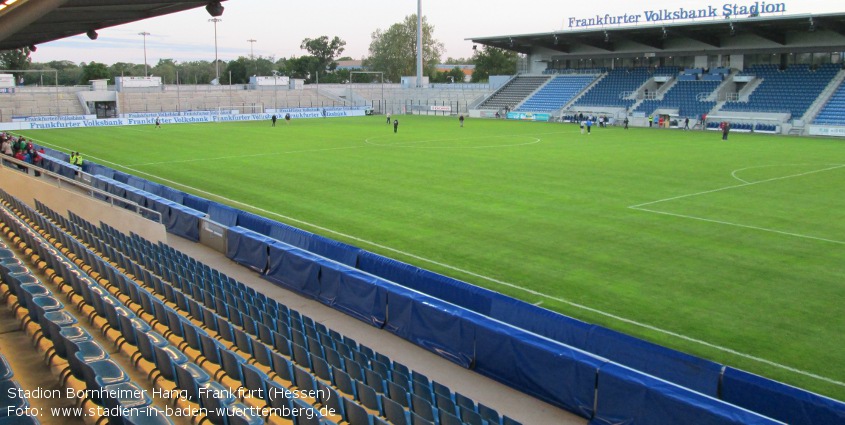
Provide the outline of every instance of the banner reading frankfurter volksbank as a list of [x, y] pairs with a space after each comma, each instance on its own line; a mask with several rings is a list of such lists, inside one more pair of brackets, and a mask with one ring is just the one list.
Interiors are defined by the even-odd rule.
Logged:
[[570, 17], [566, 23], [569, 28], [585, 28], [599, 26], [612, 26], [630, 24], [659, 23], [668, 21], [759, 16], [766, 14], [781, 14], [787, 11], [786, 3], [773, 3], [762, 1], [757, 1], [749, 3], [726, 3], [718, 5], [711, 5], [694, 8], [686, 7], [657, 9], [631, 13], [595, 15], [594, 17]]

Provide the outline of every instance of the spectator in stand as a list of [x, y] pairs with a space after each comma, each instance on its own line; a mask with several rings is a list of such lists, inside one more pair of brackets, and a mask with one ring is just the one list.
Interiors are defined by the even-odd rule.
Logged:
[[13, 156], [15, 154], [14, 153], [11, 140], [7, 137], [3, 137], [2, 139], [2, 143], [0, 145], [0, 152], [5, 155], [9, 156]]
[[[15, 159], [26, 162], [26, 156], [24, 151], [20, 150], [14, 155]], [[21, 170], [27, 170], [27, 168], [26, 167], [22, 165], [18, 165], [18, 169]]]

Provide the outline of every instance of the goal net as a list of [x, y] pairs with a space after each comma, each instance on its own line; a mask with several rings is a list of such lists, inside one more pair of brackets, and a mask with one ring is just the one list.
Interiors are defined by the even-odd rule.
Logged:
[[223, 121], [226, 116], [242, 114], [259, 114], [264, 113], [264, 108], [263, 104], [258, 104], [246, 105], [242, 104], [240, 105], [222, 106], [218, 106], [216, 112], [216, 121], [219, 122]]

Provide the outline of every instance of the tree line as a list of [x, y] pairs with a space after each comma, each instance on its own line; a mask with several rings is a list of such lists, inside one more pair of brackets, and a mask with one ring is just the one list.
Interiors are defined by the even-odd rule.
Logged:
[[[308, 54], [296, 57], [284, 58], [242, 56], [230, 61], [192, 61], [180, 62], [173, 59], [160, 59], [156, 65], [147, 67], [143, 64], [119, 62], [109, 65], [97, 62], [77, 63], [67, 60], [40, 63], [31, 61], [29, 48], [0, 52], [0, 69], [33, 70], [48, 70], [44, 72], [17, 73], [16, 78], [22, 77], [25, 85], [55, 85], [58, 78], [58, 85], [88, 85], [90, 80], [107, 79], [113, 84], [115, 77], [154, 75], [162, 78], [164, 84], [210, 84], [216, 77], [218, 66], [220, 71], [219, 84], [247, 84], [251, 75], [270, 76], [276, 74], [304, 80], [308, 83], [320, 83], [379, 82], [380, 78], [373, 74], [351, 74], [350, 69], [338, 69], [338, 61], [353, 60], [347, 56], [341, 56], [345, 49], [346, 42], [336, 36], [323, 36], [304, 39], [299, 47]], [[367, 58], [363, 59], [363, 67], [369, 71], [383, 72], [385, 82], [399, 82], [401, 76], [416, 76], [416, 41], [417, 15], [411, 15], [384, 30], [378, 28], [372, 35]], [[510, 75], [516, 72], [517, 53], [484, 45], [469, 58], [449, 58], [441, 62], [453, 65], [463, 64], [476, 65], [471, 82], [484, 82], [492, 75]], [[432, 83], [463, 82], [464, 72], [458, 66], [443, 73], [434, 67], [439, 63], [445, 46], [434, 37], [434, 27], [423, 17], [423, 59], [424, 73]]]

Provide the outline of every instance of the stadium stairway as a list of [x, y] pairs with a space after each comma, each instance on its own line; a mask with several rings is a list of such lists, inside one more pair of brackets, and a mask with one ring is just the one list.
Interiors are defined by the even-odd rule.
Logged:
[[[189, 398], [176, 397], [169, 402], [182, 408], [232, 407], [223, 418], [209, 411], [208, 417], [195, 416], [193, 424], [227, 425], [267, 423], [300, 424], [346, 423], [367, 425], [383, 423], [518, 424], [514, 420], [443, 385], [298, 312], [164, 244], [154, 244], [139, 237], [125, 235], [106, 225], [96, 226], [69, 212], [70, 220], [36, 202], [39, 213], [3, 192], [4, 228], [33, 263], [48, 276], [64, 296], [96, 328], [160, 391], [197, 391], [198, 386], [235, 389], [238, 395], [246, 389], [267, 394], [270, 388], [307, 390], [328, 396], [278, 399], [249, 397]], [[243, 414], [250, 407], [299, 408], [307, 414], [285, 418]], [[323, 418], [314, 411], [331, 406], [336, 413]], [[584, 423], [564, 417], [555, 417], [554, 423]], [[533, 406], [540, 412], [550, 407]]]

